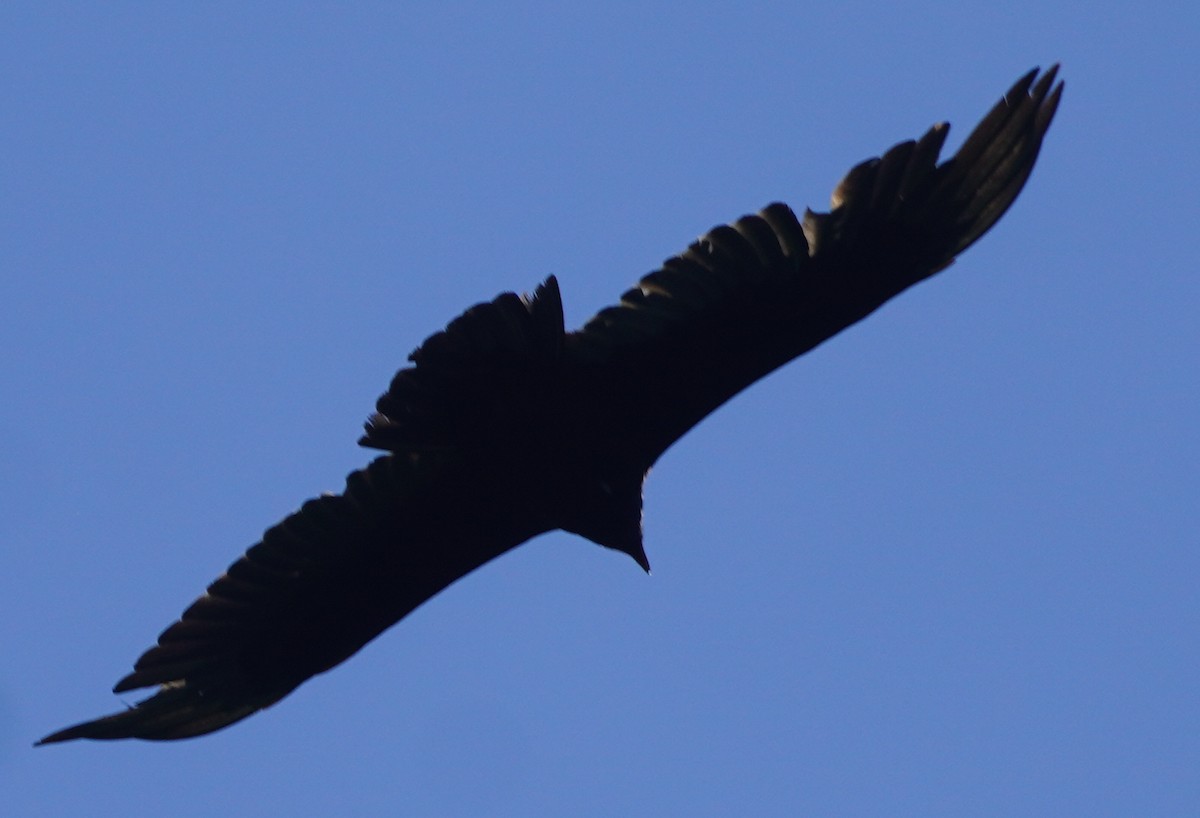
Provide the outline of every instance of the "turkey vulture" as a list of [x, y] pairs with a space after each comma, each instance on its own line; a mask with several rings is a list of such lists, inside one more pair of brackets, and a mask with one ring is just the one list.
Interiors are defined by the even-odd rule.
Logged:
[[180, 739], [214, 732], [278, 701], [307, 679], [332, 668], [457, 579], [538, 534], [560, 528], [627, 554], [649, 571], [641, 537], [642, 479], [661, 454], [704, 417], [753, 382], [863, 318], [898, 293], [945, 268], [1002, 217], [1030, 175], [1062, 93], [1055, 67], [1039, 77], [1036, 69], [1014, 84], [950, 160], [937, 161], [949, 127], [944, 123], [852, 169], [832, 194], [831, 212], [796, 215], [782, 203], [714, 229], [640, 282], [576, 331], [565, 332], [558, 282], [551, 276], [529, 296], [507, 293], [467, 311], [415, 350], [379, 401], [360, 444], [387, 452], [347, 478], [344, 492], [312, 499], [270, 530], [206, 590], [115, 685], [114, 693], [155, 686], [158, 692], [130, 709], [53, 733], [39, 744], [78, 739]]

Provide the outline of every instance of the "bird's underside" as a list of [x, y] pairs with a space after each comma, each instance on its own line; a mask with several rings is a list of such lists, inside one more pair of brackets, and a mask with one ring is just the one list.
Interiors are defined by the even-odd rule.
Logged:
[[1055, 69], [1024, 75], [986, 116], [951, 159], [936, 161], [949, 129], [943, 124], [852, 169], [834, 192], [831, 212], [796, 215], [782, 203], [713, 230], [642, 280], [578, 331], [565, 332], [558, 285], [553, 276], [525, 298], [509, 293], [472, 308], [420, 345], [380, 399], [360, 443], [387, 452], [348, 477], [344, 492], [311, 500], [264, 535], [168, 628], [113, 691], [158, 687], [154, 695], [125, 711], [56, 732], [38, 743], [85, 738], [177, 739], [209, 733], [269, 706], [312, 676], [333, 667], [459, 577], [542, 532], [563, 528], [630, 555], [648, 570], [641, 540], [641, 483], [648, 468], [674, 441], [743, 388], [870, 313], [899, 292], [943, 269], [996, 222], [1016, 198], [1030, 174], [1061, 95]]

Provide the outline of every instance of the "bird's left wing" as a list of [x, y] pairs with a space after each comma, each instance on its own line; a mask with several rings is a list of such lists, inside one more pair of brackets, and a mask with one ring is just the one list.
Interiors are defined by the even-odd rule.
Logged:
[[[441, 589], [520, 541], [457, 528], [454, 521], [462, 516], [456, 478], [428, 459], [382, 456], [362, 470], [350, 473], [344, 493], [314, 498], [270, 530], [206, 590], [135, 664], [134, 670], [115, 685], [114, 693], [158, 685], [155, 695], [122, 712], [52, 733], [39, 744], [82, 738], [178, 739], [213, 732], [278, 701], [307, 679], [338, 664]], [[466, 502], [480, 503], [478, 494]]]

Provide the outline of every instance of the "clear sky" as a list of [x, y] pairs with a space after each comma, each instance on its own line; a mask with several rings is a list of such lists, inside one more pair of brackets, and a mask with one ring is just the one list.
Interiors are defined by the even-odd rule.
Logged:
[[[0, 787], [5, 815], [823, 816], [920, 815], [1195, 815], [1200, 806], [1200, 613], [1197, 263], [1200, 28], [1193, 3], [1028, 2], [642, 3], [349, 4], [42, 2], [0, 5]], [[670, 450], [649, 478], [645, 503], [650, 579], [627, 558], [562, 533], [543, 536], [452, 587], [335, 671], [310, 682], [274, 708], [215, 736], [179, 743], [85, 743], [30, 749], [45, 732], [122, 706], [108, 689], [212, 578], [277, 520], [372, 457], [354, 445], [364, 418], [410, 349], [469, 305], [558, 273], [573, 327], [703, 231], [777, 200], [821, 208], [848, 167], [947, 118], [953, 147], [1021, 72], [1062, 60], [1068, 92], [1029, 187], [1002, 223], [954, 267], [740, 396]]]

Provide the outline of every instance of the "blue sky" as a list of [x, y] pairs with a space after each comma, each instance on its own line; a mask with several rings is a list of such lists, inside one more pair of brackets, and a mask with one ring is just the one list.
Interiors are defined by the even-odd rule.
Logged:
[[[1200, 803], [1198, 477], [1197, 189], [1196, 10], [1184, 4], [1015, 3], [756, 3], [444, 4], [429, 12], [382, 4], [5, 4], [0, 11], [0, 490], [0, 647], [0, 786], [9, 814], [305, 815], [1187, 815]], [[108, 688], [207, 584], [269, 525], [370, 459], [354, 445], [363, 419], [410, 349], [470, 304], [558, 273], [572, 327], [706, 229], [777, 200], [820, 208], [848, 167], [947, 118], [953, 147], [1020, 73], [1060, 60], [1069, 90], [1029, 187], [1005, 220], [954, 267], [740, 396], [669, 451], [649, 478], [645, 503], [650, 579], [626, 558], [561, 533], [543, 536], [455, 585], [344, 665], [234, 729], [192, 742], [28, 746], [49, 730], [120, 707]]]

